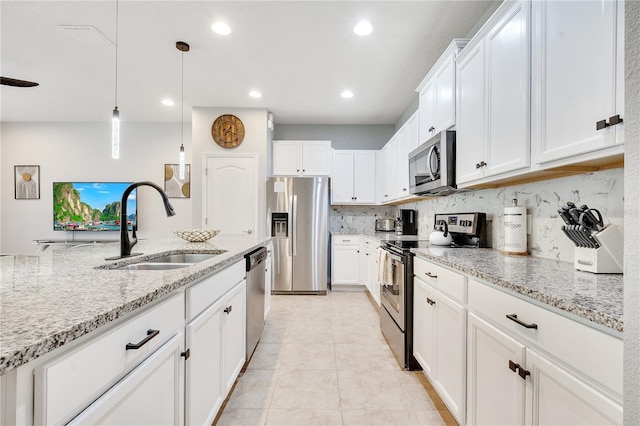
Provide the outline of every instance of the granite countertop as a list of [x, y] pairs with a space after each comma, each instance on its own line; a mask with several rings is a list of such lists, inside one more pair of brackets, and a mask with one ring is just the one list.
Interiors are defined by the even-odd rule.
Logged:
[[596, 324], [595, 327], [603, 326], [620, 336], [623, 330], [623, 274], [595, 274], [576, 270], [572, 263], [530, 256], [514, 256], [502, 255], [498, 251], [490, 249], [432, 247], [411, 249], [417, 256], [451, 268], [532, 299], [536, 301], [576, 316], [588, 323]]
[[[180, 288], [242, 259], [246, 253], [268, 242], [268, 238], [219, 236], [209, 242], [199, 243], [189, 243], [177, 238], [158, 240], [140, 240], [134, 248], [134, 252], [143, 252], [144, 255], [116, 261], [106, 261], [105, 257], [116, 256], [119, 252], [119, 243], [83, 245], [64, 249], [51, 249], [32, 255], [0, 256], [0, 375], [9, 371], [80, 337], [144, 305], [162, 297]], [[100, 269], [104, 265], [121, 265], [138, 262], [159, 253], [171, 254], [183, 252], [210, 253], [217, 250], [227, 251], [212, 258], [184, 268], [160, 271], [147, 271]]]

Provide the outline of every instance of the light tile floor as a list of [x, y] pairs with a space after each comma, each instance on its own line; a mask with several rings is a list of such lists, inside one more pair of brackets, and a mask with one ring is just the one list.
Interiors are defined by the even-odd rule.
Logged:
[[379, 330], [379, 314], [365, 292], [331, 292], [326, 296], [272, 296], [270, 313], [258, 346], [245, 371], [242, 373], [215, 424], [221, 425], [443, 425], [452, 423], [452, 418], [438, 399], [434, 396], [435, 404], [429, 396], [432, 391], [421, 373], [401, 370]]

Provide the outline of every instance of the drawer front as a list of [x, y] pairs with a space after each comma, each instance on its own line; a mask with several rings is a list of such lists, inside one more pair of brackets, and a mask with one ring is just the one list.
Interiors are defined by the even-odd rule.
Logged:
[[236, 285], [246, 277], [246, 264], [244, 259], [220, 271], [198, 283], [190, 287], [186, 290], [187, 306], [187, 323], [209, 306], [229, 291]]
[[381, 245], [377, 240], [365, 237], [366, 238], [363, 238], [365, 246], [366, 247], [371, 249], [374, 250], [376, 249]]
[[492, 321], [518, 338], [537, 346], [587, 376], [602, 384], [620, 397], [622, 394], [623, 340], [610, 335], [521, 299], [505, 292], [474, 280], [469, 280], [468, 309]]
[[433, 287], [460, 302], [464, 304], [466, 301], [466, 277], [460, 274], [420, 258], [416, 257], [414, 263], [414, 275]]
[[340, 245], [359, 245], [360, 243], [360, 236], [358, 235], [333, 235], [332, 238], [333, 244]]
[[[43, 364], [35, 370], [35, 382], [34, 403], [36, 424], [57, 424], [67, 420], [85, 407], [99, 396], [118, 379], [137, 365], [177, 333], [184, 327], [184, 294], [180, 293], [152, 307], [90, 341], [48, 363]], [[149, 338], [139, 349], [126, 349], [127, 343], [137, 344]], [[148, 330], [158, 330], [158, 335], [148, 334]]]

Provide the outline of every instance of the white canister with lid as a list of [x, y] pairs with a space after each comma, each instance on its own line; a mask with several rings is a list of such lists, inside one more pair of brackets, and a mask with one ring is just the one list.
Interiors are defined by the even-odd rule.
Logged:
[[505, 207], [504, 210], [504, 248], [501, 253], [515, 255], [524, 255], [528, 254], [527, 239], [527, 214], [526, 207], [522, 206], [517, 206], [517, 200], [513, 198], [511, 207]]

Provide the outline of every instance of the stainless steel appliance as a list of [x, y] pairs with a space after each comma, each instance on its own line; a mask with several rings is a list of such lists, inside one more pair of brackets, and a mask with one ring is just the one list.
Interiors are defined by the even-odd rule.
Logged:
[[416, 219], [417, 215], [415, 210], [407, 209], [397, 209], [396, 228], [396, 234], [401, 235], [417, 235], [417, 223]]
[[267, 251], [266, 247], [261, 247], [245, 255], [246, 264], [246, 359], [248, 362], [255, 349], [264, 328], [265, 281], [265, 263], [267, 255]]
[[451, 247], [473, 247], [477, 248], [484, 247], [490, 247], [490, 239], [491, 233], [488, 229], [488, 224], [485, 213], [477, 212], [472, 212], [468, 213], [435, 214], [435, 224], [446, 224], [447, 229], [451, 236]]
[[395, 231], [395, 220], [393, 219], [376, 219], [375, 224], [375, 231], [378, 232], [391, 232]]
[[381, 248], [386, 252], [387, 262], [391, 270], [387, 277], [382, 276], [381, 292], [380, 328], [400, 366], [409, 370], [421, 370], [420, 366], [413, 355], [413, 253], [410, 252], [410, 248], [417, 247], [421, 244], [416, 238], [412, 240], [403, 239], [385, 240]]
[[329, 177], [274, 177], [268, 179], [266, 192], [268, 225], [268, 235], [272, 236], [273, 250], [273, 273], [272, 294], [326, 294], [328, 278], [329, 234], [328, 229], [329, 203]]
[[455, 131], [444, 131], [437, 134], [414, 150], [409, 155], [410, 193], [418, 195], [446, 195], [456, 191], [455, 178], [455, 145], [456, 135]]

